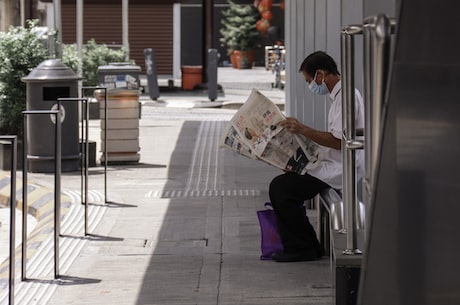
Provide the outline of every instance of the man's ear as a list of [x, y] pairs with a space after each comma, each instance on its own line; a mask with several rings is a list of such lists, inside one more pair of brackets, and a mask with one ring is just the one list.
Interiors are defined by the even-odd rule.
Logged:
[[322, 69], [317, 69], [316, 72], [318, 76], [324, 77], [326, 75], [326, 71]]

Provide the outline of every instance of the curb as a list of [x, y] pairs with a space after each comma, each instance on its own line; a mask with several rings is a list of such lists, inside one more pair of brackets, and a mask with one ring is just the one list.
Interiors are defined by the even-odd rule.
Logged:
[[[29, 202], [28, 213], [37, 219], [37, 223], [33, 230], [28, 234], [27, 243], [28, 262], [34, 256], [44, 241], [48, 239], [54, 232], [54, 191], [48, 187], [40, 185], [34, 181], [29, 181], [28, 189], [27, 193]], [[10, 192], [10, 176], [0, 173], [0, 205], [9, 206]], [[9, 257], [0, 263], [0, 294], [8, 288], [9, 272]], [[61, 219], [63, 219], [67, 214], [71, 205], [71, 200], [66, 196], [61, 196]], [[15, 248], [16, 255], [16, 259], [15, 263], [16, 267], [16, 277], [21, 273], [20, 269], [22, 257], [22, 243]], [[21, 210], [23, 205], [22, 198], [22, 179], [17, 179], [17, 187], [16, 191], [17, 201], [17, 208]], [[21, 238], [21, 236], [16, 236], [16, 239]]]

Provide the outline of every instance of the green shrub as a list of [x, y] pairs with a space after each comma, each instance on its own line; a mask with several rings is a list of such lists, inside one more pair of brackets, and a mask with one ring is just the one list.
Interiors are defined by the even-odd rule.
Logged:
[[[103, 44], [98, 45], [94, 39], [87, 42], [83, 49], [83, 86], [94, 86], [99, 84], [99, 80], [97, 72], [98, 67], [114, 62], [124, 62], [126, 57], [126, 51], [123, 49], [114, 50]], [[63, 57], [62, 59], [63, 63], [70, 67], [76, 74], [78, 70], [78, 60], [77, 49], [75, 44], [63, 46]]]
[[76, 44], [71, 44], [69, 45], [63, 45], [62, 48], [62, 62], [70, 68], [77, 74], [78, 74], [79, 61]]
[[[0, 134], [22, 135], [22, 113], [26, 108], [26, 84], [20, 80], [26, 76], [41, 63], [50, 58], [49, 53], [42, 40], [38, 38], [36, 33], [37, 21], [33, 21], [28, 21], [27, 27], [10, 27], [8, 32], [0, 32]], [[99, 66], [106, 65], [111, 62], [124, 62], [126, 55], [126, 51], [111, 49], [105, 45], [97, 45], [94, 40], [90, 40], [83, 50], [83, 86], [93, 86], [99, 84], [97, 70]], [[79, 61], [75, 44], [71, 45], [63, 45], [63, 51], [62, 62], [70, 68], [76, 73], [78, 72]]]
[[28, 75], [36, 66], [48, 58], [48, 51], [33, 32], [33, 28], [37, 25], [37, 21], [29, 21], [27, 28], [21, 27], [10, 27], [9, 32], [0, 32], [0, 134], [22, 135], [22, 112], [26, 107], [26, 84], [21, 81], [21, 78]]

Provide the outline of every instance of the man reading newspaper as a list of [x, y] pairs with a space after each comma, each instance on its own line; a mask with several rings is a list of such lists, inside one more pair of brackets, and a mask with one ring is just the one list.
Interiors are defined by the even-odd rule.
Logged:
[[[319, 51], [311, 54], [301, 63], [300, 71], [313, 94], [326, 95], [331, 103], [328, 115], [328, 126], [327, 131], [320, 131], [303, 124], [294, 118], [290, 117], [278, 124], [290, 133], [303, 136], [319, 144], [316, 161], [309, 163], [306, 167], [306, 173], [302, 175], [290, 172], [275, 177], [270, 184], [269, 193], [277, 218], [277, 222], [285, 252], [273, 254], [273, 259], [278, 262], [308, 261], [320, 258], [323, 252], [317, 239], [314, 229], [306, 216], [303, 204], [305, 200], [312, 198], [324, 189], [331, 187], [337, 189], [342, 189], [342, 158], [341, 149], [342, 127], [342, 114], [341, 79], [335, 61], [326, 53]], [[364, 108], [361, 94], [355, 88], [355, 108], [356, 128], [364, 128]], [[363, 152], [358, 150], [357, 155], [358, 172], [362, 171], [363, 161]]]
[[[285, 118], [277, 106], [255, 89], [248, 99], [231, 120], [222, 136], [221, 144], [247, 157], [261, 160], [286, 172], [274, 178], [270, 184], [269, 195], [277, 217], [277, 222], [285, 252], [273, 254], [273, 259], [278, 262], [308, 261], [320, 258], [323, 254], [314, 230], [308, 219], [303, 205], [305, 201], [314, 197], [323, 190], [330, 187], [340, 190], [342, 186], [342, 156], [341, 152], [342, 118], [341, 79], [335, 61], [326, 53], [320, 51], [310, 54], [301, 65], [300, 70], [310, 89], [314, 94], [327, 96], [324, 100], [331, 103], [328, 115], [328, 131], [316, 130], [292, 117]], [[362, 97], [355, 89], [356, 128], [364, 128], [364, 109]], [[362, 171], [363, 161], [362, 151], [357, 151], [358, 173]]]

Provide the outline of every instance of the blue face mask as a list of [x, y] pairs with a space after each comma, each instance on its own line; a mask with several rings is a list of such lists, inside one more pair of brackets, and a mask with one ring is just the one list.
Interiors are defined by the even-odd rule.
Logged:
[[315, 75], [313, 79], [310, 83], [309, 85], [309, 89], [315, 94], [320, 95], [324, 95], [329, 94], [329, 90], [324, 82], [324, 77], [322, 83], [319, 85], [318, 85], [315, 80], [317, 75], [315, 72]]

